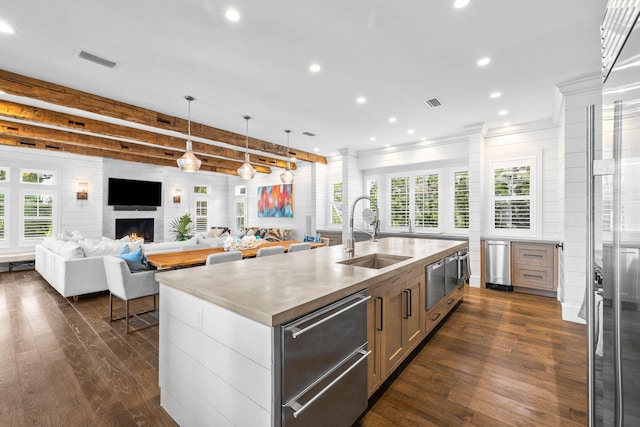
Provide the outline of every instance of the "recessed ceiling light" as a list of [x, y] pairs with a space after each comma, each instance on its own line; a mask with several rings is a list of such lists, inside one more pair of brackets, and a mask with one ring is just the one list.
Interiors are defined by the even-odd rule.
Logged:
[[236, 22], [240, 20], [240, 15], [238, 11], [232, 8], [226, 10], [225, 15], [226, 19], [232, 22]]
[[502, 125], [505, 126], [510, 126], [511, 124], [511, 122], [506, 122]]
[[397, 120], [397, 118], [395, 117], [391, 117], [387, 120], [391, 123], [395, 123]]
[[502, 97], [501, 96], [501, 92], [494, 92], [490, 94], [490, 98], [494, 99]]
[[423, 142], [426, 141], [427, 138], [425, 137], [421, 137], [420, 140], [421, 141]]
[[366, 102], [366, 98], [363, 96], [361, 96], [356, 99], [356, 101], [357, 103], [362, 104]]
[[3, 22], [0, 22], [0, 32], [8, 34], [15, 34], [15, 30], [9, 25]]
[[319, 64], [312, 64], [311, 66], [310, 64], [309, 70], [314, 73], [318, 73], [319, 72], [321, 68]]
[[413, 134], [415, 133], [414, 129], [410, 129], [406, 132], [409, 134]]
[[370, 141], [376, 141], [376, 137], [370, 137]]
[[317, 147], [315, 147], [314, 150], [314, 152], [318, 152], [321, 150]]
[[509, 114], [507, 113], [509, 113], [508, 110], [501, 110], [497, 113], [502, 116]]
[[386, 144], [383, 146], [387, 147], [390, 147], [390, 144]]
[[336, 154], [337, 153], [333, 152], [329, 155], [331, 156], [335, 156]]
[[485, 57], [478, 60], [477, 65], [480, 66], [484, 66], [488, 65], [491, 61], [491, 59], [487, 57]]
[[470, 0], [456, 0], [454, 3], [454, 7], [457, 8], [463, 8], [467, 6], [469, 4]]

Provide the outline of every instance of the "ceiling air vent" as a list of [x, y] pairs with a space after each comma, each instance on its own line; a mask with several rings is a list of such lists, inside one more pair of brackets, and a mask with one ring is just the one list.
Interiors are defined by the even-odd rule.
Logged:
[[429, 107], [433, 107], [432, 108], [441, 106], [443, 104], [437, 98], [433, 98], [424, 101]]
[[111, 69], [116, 68], [119, 64], [115, 62], [109, 60], [88, 52], [84, 50], [78, 50], [78, 57], [80, 58]]
[[303, 133], [303, 134], [309, 136], [309, 137], [313, 137], [317, 135], [314, 135], [316, 134], [306, 131], [304, 132]]

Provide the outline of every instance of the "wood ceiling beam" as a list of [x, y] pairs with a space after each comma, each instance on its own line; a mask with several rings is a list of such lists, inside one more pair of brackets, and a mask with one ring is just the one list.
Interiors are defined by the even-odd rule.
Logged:
[[[23, 120], [37, 124], [42, 123], [61, 128], [87, 132], [99, 135], [138, 141], [184, 151], [185, 147], [185, 139], [105, 122], [31, 106], [8, 101], [0, 100], [0, 116]], [[194, 151], [208, 155], [237, 160], [244, 162], [245, 152], [194, 141], [192, 143]], [[286, 168], [286, 161], [256, 154], [250, 154], [250, 162], [267, 166]], [[296, 170], [295, 164], [291, 163], [291, 169]]]
[[[15, 135], [0, 134], [0, 145], [59, 152], [88, 156], [111, 158], [119, 160], [150, 164], [170, 167], [175, 165], [175, 160], [144, 156], [133, 153], [129, 154], [120, 151], [116, 151], [57, 142], [46, 141], [33, 138], [22, 137]], [[201, 170], [237, 176], [237, 170], [202, 163]]]
[[[54, 144], [62, 143], [89, 148], [95, 148], [105, 151], [114, 151], [122, 153], [129, 153], [134, 156], [140, 156], [164, 159], [174, 163], [168, 165], [177, 167], [176, 160], [183, 155], [183, 151], [169, 150], [164, 148], [111, 139], [85, 134], [69, 132], [27, 124], [0, 120], [0, 134], [32, 139]], [[241, 162], [206, 156], [198, 153], [198, 157], [204, 164], [231, 170], [235, 170], [241, 166]], [[271, 174], [271, 170], [268, 166], [253, 165], [257, 172]]]
[[[54, 104], [82, 110], [114, 118], [170, 131], [183, 132], [187, 127], [187, 120], [177, 117], [167, 115], [151, 110], [62, 86], [10, 72], [5, 70], [0, 70], [0, 89], [9, 94], [31, 98]], [[287, 150], [287, 147], [254, 138], [249, 138], [249, 149], [286, 157], [293, 156], [300, 160], [327, 164], [326, 157], [315, 154], [297, 150]], [[245, 136], [191, 121], [191, 135], [210, 140], [217, 141], [244, 148], [245, 144]]]

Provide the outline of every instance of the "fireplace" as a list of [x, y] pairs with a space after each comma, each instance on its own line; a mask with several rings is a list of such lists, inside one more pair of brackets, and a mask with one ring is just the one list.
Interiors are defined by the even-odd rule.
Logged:
[[144, 238], [145, 242], [154, 242], [154, 218], [130, 218], [128, 219], [115, 219], [115, 238], [118, 239], [128, 235], [130, 236], [135, 233], [139, 237]]

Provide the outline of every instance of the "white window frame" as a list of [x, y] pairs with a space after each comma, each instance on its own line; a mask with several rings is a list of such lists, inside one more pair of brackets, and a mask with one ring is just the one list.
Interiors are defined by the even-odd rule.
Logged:
[[[194, 233], [204, 233], [208, 232], [211, 221], [211, 214], [212, 196], [211, 187], [207, 185], [196, 184], [191, 186], [191, 190], [193, 195], [193, 213]], [[199, 208], [198, 207], [202, 202], [206, 203], [206, 215], [198, 215]], [[207, 189], [206, 193], [200, 193], [195, 191], [195, 187], [202, 187]], [[205, 222], [204, 227], [197, 227], [203, 217]]]
[[[238, 232], [244, 227], [246, 227], [246, 204], [245, 200], [240, 198], [236, 198], [234, 205], [234, 226]], [[243, 215], [238, 215], [238, 206], [242, 204]], [[240, 225], [240, 219], [243, 222]]]
[[10, 212], [10, 195], [9, 188], [0, 187], [0, 194], [4, 196], [4, 214], [0, 216], [0, 220], [4, 221], [4, 238], [0, 239], [0, 248], [5, 248], [10, 246], [10, 220], [9, 216]]
[[[50, 187], [51, 186], [55, 186], [57, 182], [57, 175], [56, 171], [47, 170], [29, 169], [24, 169], [20, 168], [19, 179], [20, 184], [27, 185], [38, 185]], [[39, 175], [44, 174], [51, 174], [51, 180], [43, 182], [27, 182], [23, 180], [24, 173], [35, 173]]]
[[[537, 237], [538, 231], [541, 230], [541, 215], [540, 210], [542, 205], [541, 182], [541, 174], [538, 168], [538, 164], [536, 156], [523, 157], [505, 160], [493, 161], [489, 163], [488, 178], [488, 190], [489, 199], [487, 232], [493, 236], [518, 237]], [[522, 166], [530, 166], [530, 187], [528, 199], [523, 196], [514, 196], [510, 199], [529, 200], [530, 204], [530, 229], [515, 229], [495, 228], [495, 170], [502, 168], [524, 167]]]
[[26, 239], [24, 235], [25, 231], [25, 220], [27, 219], [24, 215], [25, 206], [24, 201], [26, 195], [30, 195], [49, 196], [53, 198], [53, 203], [51, 221], [52, 226], [51, 229], [50, 236], [55, 236], [58, 228], [58, 220], [59, 200], [56, 190], [44, 189], [31, 190], [29, 189], [22, 189], [20, 192], [20, 201], [19, 203], [20, 215], [19, 236], [20, 246], [34, 246], [42, 242], [42, 238]]
[[5, 173], [5, 178], [4, 180], [0, 180], [0, 184], [10, 183], [10, 167], [0, 166], [0, 171], [4, 171]]
[[[385, 225], [391, 231], [408, 231], [409, 224], [398, 226], [391, 225], [392, 215], [391, 210], [392, 180], [396, 178], [408, 178], [409, 182], [409, 207], [408, 217], [411, 224], [412, 231], [426, 233], [441, 233], [443, 229], [443, 219], [442, 215], [443, 207], [443, 195], [442, 191], [443, 183], [443, 175], [441, 169], [427, 169], [429, 170], [416, 171], [401, 173], [388, 174], [386, 177], [386, 183], [387, 193], [385, 196], [385, 201], [386, 205], [385, 214], [387, 217]], [[415, 223], [415, 177], [432, 175], [434, 174], [438, 175], [438, 227], [417, 227]]]
[[[365, 181], [365, 188], [367, 196], [371, 197], [371, 189], [373, 182], [377, 183], [377, 202], [378, 212], [380, 216], [383, 210], [381, 204], [381, 181], [380, 177], [376, 175], [367, 177]], [[373, 230], [372, 224], [367, 224], [367, 223], [363, 225], [366, 231]], [[365, 200], [366, 206], [373, 210], [375, 215], [375, 210], [369, 202], [368, 200]], [[381, 223], [380, 218], [374, 218], [374, 224], [377, 219]]]
[[469, 227], [463, 228], [456, 227], [455, 217], [456, 199], [456, 173], [466, 172], [469, 178], [469, 186], [468, 193], [469, 199], [471, 194], [470, 177], [470, 172], [468, 167], [452, 168], [450, 174], [450, 187], [448, 193], [451, 197], [449, 205], [451, 206], [451, 215], [448, 219], [450, 222], [450, 227], [452, 234], [463, 234], [468, 235], [471, 223], [471, 215], [470, 202], [468, 207], [469, 223]]
[[342, 212], [341, 222], [334, 222], [333, 214], [334, 208], [338, 210], [342, 208], [342, 201], [341, 201], [339, 206], [335, 204], [334, 200], [335, 196], [335, 185], [340, 184], [341, 186], [341, 192], [342, 196], [341, 197], [344, 201], [344, 186], [343, 182], [339, 181], [335, 181], [330, 184], [329, 189], [329, 202], [330, 200], [329, 207], [329, 226], [336, 227], [341, 226], [344, 221], [344, 212]]

